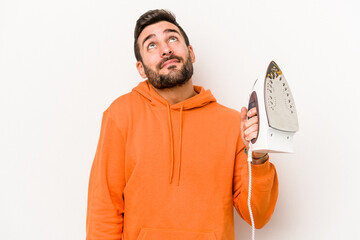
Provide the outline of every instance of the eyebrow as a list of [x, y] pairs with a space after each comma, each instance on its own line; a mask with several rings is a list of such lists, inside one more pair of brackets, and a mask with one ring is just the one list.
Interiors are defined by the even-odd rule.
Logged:
[[[177, 30], [173, 29], [166, 29], [162, 32], [165, 33], [176, 33], [180, 35], [180, 34]], [[156, 36], [154, 35], [156, 34], [151, 34], [149, 35], [143, 40], [142, 44], [143, 46], [145, 42], [149, 39]]]
[[177, 30], [173, 29], [166, 29], [162, 32], [167, 33], [174, 32], [180, 35], [180, 34]]

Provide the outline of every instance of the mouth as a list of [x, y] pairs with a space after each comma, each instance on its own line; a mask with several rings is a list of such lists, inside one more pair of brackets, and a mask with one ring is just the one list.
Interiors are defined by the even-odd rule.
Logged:
[[172, 64], [180, 62], [176, 59], [171, 59], [169, 60], [168, 60], [161, 65], [161, 68], [163, 68], [167, 66]]

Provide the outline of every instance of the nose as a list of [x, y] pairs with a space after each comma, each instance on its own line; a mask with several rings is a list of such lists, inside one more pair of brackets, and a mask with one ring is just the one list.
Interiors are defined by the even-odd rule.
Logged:
[[162, 50], [162, 55], [161, 53], [162, 57], [167, 57], [173, 54], [173, 49], [172, 51], [168, 45], [165, 45]]

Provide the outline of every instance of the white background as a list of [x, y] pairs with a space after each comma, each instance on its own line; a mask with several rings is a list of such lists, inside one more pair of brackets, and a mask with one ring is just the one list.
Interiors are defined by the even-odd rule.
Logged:
[[[136, 71], [133, 50], [133, 31], [137, 18], [149, 9], [167, 8], [175, 13], [178, 21], [188, 34], [196, 55], [194, 83], [209, 88], [220, 103], [238, 110], [247, 105], [248, 96], [255, 78], [263, 75], [270, 60], [275, 60], [284, 73], [294, 95], [300, 123], [300, 131], [295, 137], [295, 155], [272, 154], [271, 158], [277, 169], [280, 189], [278, 202], [271, 221], [262, 229], [256, 232], [257, 239], [299, 240], [310, 239], [360, 239], [358, 228], [360, 209], [359, 182], [360, 154], [358, 148], [360, 115], [359, 111], [360, 29], [359, 1], [282, 0], [262, 1], [113, 1], [66, 0], [60, 1], [39, 0], [27, 1], [12, 0], [0, 2], [0, 205], [0, 239], [73, 240], [84, 239], [86, 214], [88, 178], [99, 135], [102, 113], [115, 98], [128, 92], [142, 80]], [[235, 212], [236, 239], [250, 239], [251, 229]]]

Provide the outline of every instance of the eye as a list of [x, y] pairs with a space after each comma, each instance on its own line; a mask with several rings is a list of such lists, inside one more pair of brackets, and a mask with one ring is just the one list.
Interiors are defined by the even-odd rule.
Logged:
[[174, 42], [178, 40], [177, 37], [173, 37], [175, 36], [171, 37], [170, 37], [169, 41], [172, 42]]
[[154, 43], [150, 43], [147, 48], [150, 50], [156, 47], [156, 44]]

